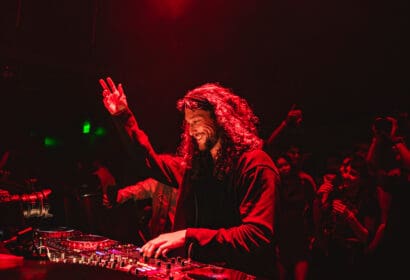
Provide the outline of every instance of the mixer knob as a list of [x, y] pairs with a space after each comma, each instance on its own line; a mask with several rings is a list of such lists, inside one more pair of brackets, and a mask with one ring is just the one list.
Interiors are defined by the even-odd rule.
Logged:
[[135, 266], [135, 265], [131, 267], [129, 271], [129, 273], [133, 275], [137, 275], [140, 274], [139, 269], [138, 271], [138, 266]]
[[116, 266], [116, 262], [110, 262], [107, 264], [107, 268], [108, 267], [112, 269], [114, 269]]

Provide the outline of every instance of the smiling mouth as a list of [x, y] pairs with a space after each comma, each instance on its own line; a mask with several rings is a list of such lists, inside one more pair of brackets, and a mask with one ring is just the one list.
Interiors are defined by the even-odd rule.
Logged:
[[198, 142], [202, 140], [204, 136], [203, 134], [198, 134], [194, 136], [195, 140]]

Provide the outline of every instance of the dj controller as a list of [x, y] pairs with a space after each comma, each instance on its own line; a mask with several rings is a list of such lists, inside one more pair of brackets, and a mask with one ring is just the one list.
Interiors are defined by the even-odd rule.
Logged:
[[133, 275], [137, 279], [149, 279], [153, 280], [162, 279], [174, 280], [207, 279], [223, 279], [252, 280], [256, 279], [254, 276], [238, 271], [214, 265], [202, 263], [180, 257], [164, 258], [148, 258], [142, 255], [140, 248], [132, 244], [123, 243], [99, 235], [85, 234], [77, 230], [64, 227], [55, 227], [57, 228], [39, 229], [35, 229], [33, 233], [33, 245], [38, 255], [43, 257], [52, 263], [97, 267], [103, 270], [111, 270], [120, 271], [129, 275]]

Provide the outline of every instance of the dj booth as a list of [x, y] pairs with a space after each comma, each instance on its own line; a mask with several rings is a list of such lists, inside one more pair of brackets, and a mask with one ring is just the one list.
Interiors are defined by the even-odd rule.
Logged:
[[258, 278], [251, 275], [235, 270], [209, 264], [200, 263], [192, 260], [178, 257], [156, 259], [144, 257], [140, 252], [140, 248], [132, 244], [126, 244], [98, 235], [86, 234], [70, 228], [62, 227], [58, 228], [36, 229], [32, 231], [33, 240], [32, 255], [28, 258], [12, 255], [2, 254], [0, 258], [0, 279], [7, 279], [74, 279], [90, 279], [90, 277], [98, 279], [150, 279], [154, 280], [165, 279], [173, 280], [186, 279], [226, 279], [249, 280]]
[[[0, 205], [3, 210], [3, 214], [8, 211], [9, 218], [6, 224], [10, 225], [11, 220], [17, 222], [13, 226], [13, 234], [7, 236], [4, 234], [5, 222], [0, 227], [0, 270], [0, 279], [26, 280], [30, 279], [41, 280], [56, 279], [60, 280], [69, 279], [150, 279], [154, 280], [165, 279], [171, 280], [210, 279], [222, 279], [245, 280], [261, 279], [243, 272], [215, 265], [202, 263], [180, 257], [164, 258], [148, 258], [142, 255], [138, 246], [132, 243], [122, 242], [100, 235], [85, 233], [80, 230], [64, 226], [46, 225], [45, 221], [52, 215], [48, 201], [50, 191], [46, 189], [30, 194], [17, 194], [3, 193], [0, 197]], [[10, 214], [18, 212], [21, 222]]]

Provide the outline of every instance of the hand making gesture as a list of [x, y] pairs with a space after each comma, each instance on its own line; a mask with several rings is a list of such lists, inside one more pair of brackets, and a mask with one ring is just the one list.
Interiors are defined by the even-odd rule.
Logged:
[[118, 84], [118, 88], [115, 84], [111, 78], [107, 76], [106, 83], [104, 79], [100, 79], [99, 82], [103, 89], [102, 93], [103, 97], [103, 102], [105, 106], [111, 115], [115, 115], [125, 111], [128, 107], [127, 101], [121, 84]]

